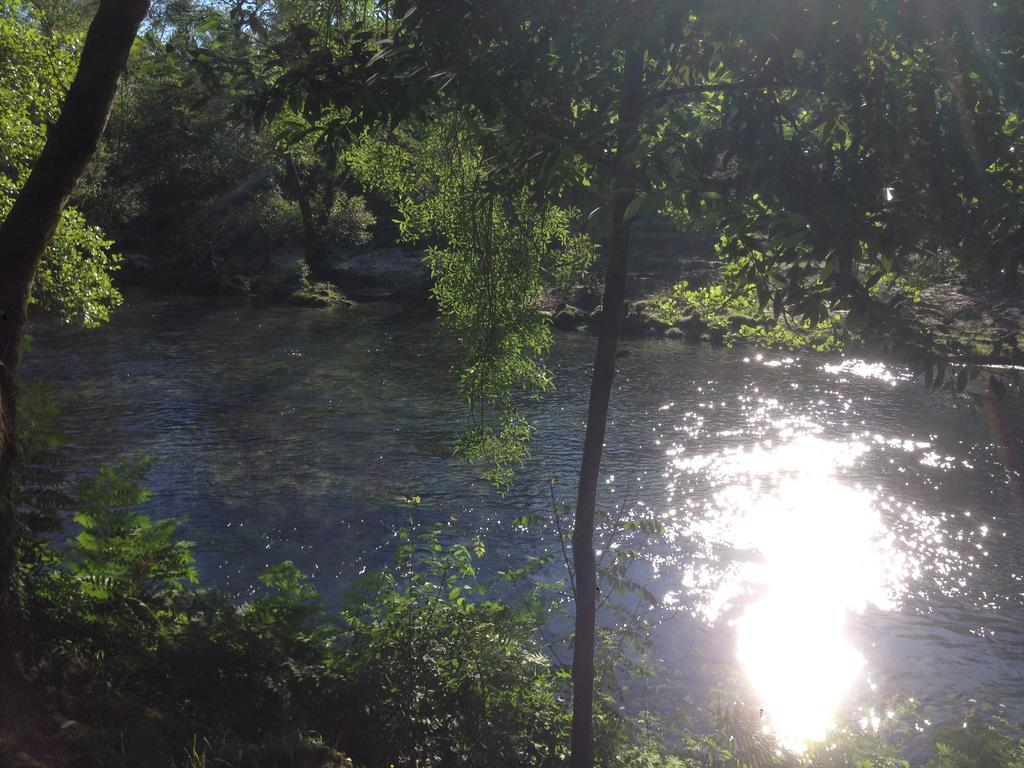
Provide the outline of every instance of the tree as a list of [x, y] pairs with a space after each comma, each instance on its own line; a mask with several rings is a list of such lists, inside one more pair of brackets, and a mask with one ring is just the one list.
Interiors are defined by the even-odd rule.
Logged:
[[[593, 702], [597, 580], [593, 539], [598, 483], [625, 291], [630, 232], [651, 126], [643, 114], [653, 79], [658, 78], [658, 62], [648, 58], [648, 48], [660, 46], [676, 14], [655, 3], [634, 6], [623, 3], [584, 4], [577, 9], [560, 4], [507, 3], [499, 5], [455, 1], [418, 9], [399, 5], [397, 13], [406, 12], [410, 49], [423, 56], [425, 71], [478, 110], [496, 138], [488, 148], [504, 161], [506, 178], [528, 177], [537, 196], [558, 195], [570, 184], [584, 182], [601, 188], [608, 197], [605, 287], [601, 328], [596, 352], [576, 508], [573, 547], [576, 605], [573, 669], [572, 765], [580, 767], [593, 764]], [[464, 38], [453, 42], [453, 30]]]
[[603, 202], [597, 217], [604, 227], [605, 284], [576, 505], [572, 553], [576, 600], [573, 670], [572, 764], [578, 768], [593, 765], [593, 715], [597, 581], [594, 540], [597, 493], [624, 301], [632, 221], [640, 211], [659, 208], [669, 192], [677, 195], [692, 185], [681, 147], [660, 141], [669, 130], [687, 130], [700, 125], [700, 114], [692, 102], [703, 93], [732, 90], [764, 76], [755, 60], [738, 72], [724, 68], [721, 51], [725, 44], [706, 33], [720, 20], [716, 15], [699, 16], [684, 3], [659, 1], [558, 4], [512, 3], [492, 4], [456, 0], [425, 7], [399, 3], [396, 13], [408, 15], [396, 38], [422, 60], [419, 69], [480, 112], [493, 137], [488, 147], [500, 161], [506, 179], [529, 178], [536, 195], [559, 197], [583, 186], [598, 190]]
[[484, 464], [483, 476], [504, 492], [529, 452], [530, 426], [518, 407], [517, 399], [539, 395], [551, 387], [552, 373], [536, 359], [550, 349], [552, 338], [550, 321], [539, 309], [546, 290], [566, 290], [591, 263], [595, 252], [591, 240], [580, 232], [580, 212], [551, 204], [514, 185], [495, 187], [487, 179], [492, 168], [479, 145], [472, 116], [454, 104], [445, 104], [428, 120], [386, 131], [368, 132], [350, 147], [344, 158], [359, 179], [386, 198], [398, 211], [401, 241], [425, 249], [426, 262], [434, 281], [432, 292], [444, 325], [460, 343], [461, 351], [454, 370], [468, 406], [469, 426], [456, 442], [456, 454], [470, 462]]
[[[648, 0], [554, 3], [444, 0], [430, 3], [396, 2], [394, 37], [367, 63], [375, 86], [355, 95], [342, 76], [352, 60], [299, 64], [306, 73], [279, 79], [280, 85], [306, 94], [305, 108], [380, 101], [383, 94], [429, 102], [414, 86], [402, 91], [395, 83], [418, 83], [473, 111], [485, 156], [492, 160], [488, 183], [496, 187], [527, 186], [538, 199], [562, 200], [583, 186], [597, 191], [604, 201], [594, 220], [604, 223], [605, 291], [577, 500], [573, 553], [577, 603], [573, 682], [573, 766], [591, 766], [596, 582], [593, 543], [594, 520], [607, 413], [613, 381], [633, 218], [641, 211], [675, 209], [724, 233], [723, 250], [741, 289], [755, 289], [763, 304], [815, 318], [835, 308], [851, 312], [869, 305], [864, 264], [879, 265], [875, 274], [897, 274], [898, 254], [930, 241], [906, 238], [909, 229], [938, 219], [901, 215], [886, 222], [885, 197], [892, 174], [909, 168], [907, 154], [891, 151], [892, 134], [872, 102], [885, 68], [895, 72], [890, 89], [915, 68], [902, 62], [902, 40], [912, 40], [910, 54], [926, 48], [940, 60], [945, 40], [963, 37], [969, 15], [947, 0], [893, 3], [882, 0], [772, 0], [763, 3]], [[936, 194], [971, 204], [973, 185], [935, 184]], [[895, 317], [873, 314], [865, 322], [881, 335], [894, 331]], [[915, 160], [933, 165], [941, 155], [938, 143]], [[873, 140], [853, 148], [859, 120]], [[953, 34], [942, 25], [950, 14], [964, 21]], [[924, 129], [909, 118], [903, 128], [920, 137]], [[970, 3], [987, 22], [994, 17], [978, 3]], [[999, 216], [1012, 222], [1012, 205], [1005, 204]], [[834, 184], [840, 200], [827, 200]]]
[[[773, 87], [767, 93], [745, 92], [705, 96], [706, 117], [697, 135], [666, 137], [686, 145], [687, 162], [708, 184], [691, 190], [681, 205], [688, 223], [718, 232], [731, 286], [740, 292], [754, 286], [763, 306], [791, 309], [815, 322], [842, 311], [847, 329], [902, 356], [924, 372], [928, 385], [964, 388], [968, 364], [981, 362], [951, 334], [935, 334], [908, 315], [906, 296], [888, 286], [944, 257], [968, 277], [990, 276], [1012, 295], [1020, 272], [1024, 165], [1017, 149], [1023, 136], [1020, 112], [1024, 73], [1018, 50], [1024, 24], [1019, 4], [971, 2], [843, 2], [831, 0], [793, 9], [787, 29], [776, 29], [754, 14], [736, 15], [737, 43], [726, 54], [727, 66], [774, 57]], [[955, 367], [964, 374], [943, 376]]]
[[[1019, 13], [1005, 4], [929, 2], [892, 3], [843, 0], [777, 0], [760, 4], [663, 2], [493, 3], [453, 0], [429, 4], [397, 3], [396, 13], [404, 19], [391, 55], [404, 71], [425, 72], [441, 89], [476, 109], [491, 131], [488, 146], [509, 179], [529, 178], [537, 195], [565, 196], [574, 185], [589, 185], [603, 192], [606, 264], [603, 315], [596, 353], [577, 501], [573, 553], [577, 600], [573, 670], [573, 766], [591, 766], [595, 618], [594, 513], [624, 295], [632, 217], [642, 210], [684, 209], [724, 235], [722, 251], [739, 288], [756, 290], [763, 304], [818, 320], [834, 309], [849, 311], [868, 336], [896, 339], [934, 356], [934, 342], [901, 325], [899, 316], [883, 311], [868, 290], [881, 276], [898, 274], [901, 258], [911, 250], [925, 251], [936, 241], [925, 233], [946, 215], [939, 202], [957, 208], [957, 233], [979, 231], [967, 225], [979, 208], [995, 208], [985, 227], [1004, 241], [1017, 242], [1020, 184], [1004, 180], [998, 206], [979, 205], [977, 163], [993, 164], [990, 176], [1012, 175], [1010, 144], [1020, 136], [1019, 120], [984, 88], [971, 109], [963, 103], [969, 84], [985, 81], [985, 67], [999, 62], [990, 77], [1007, 106], [1021, 65], [1010, 35], [988, 33], [1019, 26]], [[878, 97], [881, 93], [894, 104], [922, 73], [927, 84], [918, 90], [949, 105], [933, 123], [923, 103], [896, 110], [910, 148], [901, 153]], [[981, 153], [975, 142], [959, 141], [952, 178], [926, 184], [933, 196], [903, 204], [924, 172], [941, 167], [948, 144], [975, 134], [1007, 137]], [[938, 64], [950, 57], [974, 74], [943, 71]], [[1001, 248], [1014, 276], [1019, 249]], [[944, 241], [967, 256], [963, 242]]]
[[154, 7], [147, 20], [146, 31], [132, 50], [99, 151], [76, 188], [72, 202], [91, 219], [102, 223], [126, 249], [144, 254], [154, 271], [180, 279], [217, 285], [225, 274], [251, 274], [259, 269], [281, 238], [278, 231], [291, 222], [282, 213], [283, 204], [273, 182], [275, 158], [273, 142], [252, 127], [241, 108], [238, 92], [230, 82], [220, 93], [210, 94], [202, 82], [203, 69], [179, 60], [178, 51], [200, 44], [212, 45], [231, 21], [221, 12], [188, 1]]
[[[0, 162], [0, 219], [9, 212], [46, 140], [47, 126], [58, 118], [62, 99], [73, 78], [81, 41], [78, 37], [44, 32], [38, 19], [20, 3], [4, 0], [0, 5], [0, 115], [0, 144], [4, 149]], [[63, 211], [54, 236], [44, 251], [30, 300], [67, 321], [92, 326], [106, 319], [110, 308], [119, 302], [120, 297], [111, 280], [111, 274], [119, 265], [120, 257], [111, 251], [107, 237], [70, 205]]]
[[52, 239], [75, 184], [95, 153], [111, 110], [118, 81], [139, 27], [148, 10], [150, 0], [101, 0], [83, 45], [79, 67], [62, 106], [60, 116], [50, 130], [39, 157], [0, 227], [0, 618], [8, 644], [15, 641], [18, 606], [14, 581], [16, 560], [13, 472], [17, 447], [15, 431], [17, 369], [32, 290], [45, 249]]
[[[365, 2], [346, 10], [347, 3], [235, 3], [225, 6], [192, 1], [157, 5], [131, 58], [129, 72], [118, 95], [102, 149], [76, 193], [76, 202], [132, 248], [146, 253], [157, 271], [223, 286], [239, 275], [251, 276], [263, 270], [275, 249], [286, 243], [299, 243], [314, 280], [331, 282], [330, 248], [337, 244], [362, 245], [375, 223], [339, 156], [344, 143], [326, 139], [321, 127], [284, 101], [263, 102], [281, 71], [280, 59], [308, 62], [321, 51], [333, 58], [345, 54], [352, 27], [363, 22]], [[334, 122], [346, 122], [342, 112], [330, 116]]]

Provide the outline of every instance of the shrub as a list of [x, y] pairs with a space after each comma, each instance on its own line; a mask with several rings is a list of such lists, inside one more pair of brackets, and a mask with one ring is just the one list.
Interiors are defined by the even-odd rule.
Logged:
[[63, 545], [41, 544], [31, 550], [44, 553], [27, 572], [35, 670], [38, 681], [59, 691], [66, 714], [91, 725], [84, 739], [95, 765], [164, 765], [187, 744], [205, 743], [205, 758], [239, 759], [254, 744], [277, 744], [291, 734], [320, 733], [329, 744], [342, 746], [366, 765], [558, 765], [564, 760], [569, 718], [564, 679], [537, 643], [535, 617], [488, 598], [487, 589], [477, 580], [475, 561], [484, 554], [482, 544], [441, 546], [436, 528], [402, 544], [396, 569], [363, 584], [336, 621], [327, 619], [313, 585], [289, 562], [274, 566], [261, 575], [261, 593], [239, 606], [218, 591], [199, 588], [189, 543], [177, 540], [175, 520], [154, 521], [137, 511], [148, 495], [139, 486], [145, 462], [101, 471], [73, 489], [77, 535]]
[[[446, 544], [437, 526], [416, 535], [400, 532], [395, 566], [359, 584], [336, 619], [328, 617], [312, 584], [289, 561], [265, 570], [257, 596], [239, 605], [220, 592], [199, 587], [189, 543], [177, 539], [177, 520], [152, 520], [138, 510], [148, 497], [141, 487], [146, 461], [104, 468], [60, 497], [76, 510], [77, 535], [61, 546], [43, 538], [22, 550], [30, 556], [23, 571], [31, 633], [30, 660], [36, 681], [51, 692], [64, 714], [85, 723], [74, 741], [77, 766], [227, 765], [239, 768], [286, 765], [346, 765], [341, 749], [363, 766], [565, 766], [570, 722], [568, 670], [549, 656], [538, 633], [552, 606], [536, 596], [551, 556], [504, 575], [529, 579], [528, 595], [520, 604], [499, 600], [477, 572], [484, 544]], [[715, 718], [716, 731], [701, 737], [682, 727], [670, 737], [657, 717], [645, 712], [641, 721], [622, 714], [622, 670], [642, 670], [645, 632], [602, 627], [596, 723], [598, 766], [846, 766], [905, 768], [903, 738], [855, 728], [836, 732], [828, 743], [798, 756], [782, 751], [745, 709], [729, 708]], [[941, 733], [929, 768], [1024, 768], [1024, 747], [1005, 724], [971, 715], [960, 726]], [[625, 578], [631, 553], [604, 563], [601, 576], [611, 591], [655, 599]], [[652, 522], [624, 520], [622, 531], [649, 532]]]
[[352, 707], [352, 726], [355, 732], [349, 751], [357, 761], [368, 765], [467, 766], [559, 765], [565, 756], [569, 721], [564, 682], [537, 642], [535, 618], [487, 597], [487, 591], [477, 580], [475, 560], [483, 555], [483, 544], [442, 546], [435, 527], [413, 542], [404, 533], [397, 574], [384, 574], [341, 613], [348, 643], [341, 656], [351, 690], [363, 692], [359, 707]]

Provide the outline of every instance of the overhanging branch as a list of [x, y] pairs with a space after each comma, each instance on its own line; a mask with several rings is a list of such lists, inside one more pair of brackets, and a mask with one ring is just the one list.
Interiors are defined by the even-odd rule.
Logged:
[[705, 93], [749, 91], [783, 88], [778, 82], [755, 80], [737, 82], [693, 85], [674, 88], [653, 93], [647, 99], [647, 103], [658, 103], [678, 96], [695, 95]]

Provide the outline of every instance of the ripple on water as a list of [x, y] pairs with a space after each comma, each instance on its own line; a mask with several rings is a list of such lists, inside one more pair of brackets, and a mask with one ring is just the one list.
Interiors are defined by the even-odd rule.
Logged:
[[[836, 713], [898, 693], [939, 708], [973, 697], [1011, 703], [1024, 700], [1024, 507], [1021, 502], [1022, 413], [1013, 403], [958, 408], [948, 396], [926, 392], [905, 371], [849, 360], [748, 353], [654, 340], [627, 343], [632, 355], [621, 358], [607, 439], [602, 506], [627, 505], [627, 515], [658, 517], [667, 533], [650, 551], [650, 584], [685, 612], [655, 636], [655, 652], [685, 675], [680, 690], [700, 702], [720, 675], [740, 674], [744, 693], [790, 744], [822, 736]], [[550, 476], [559, 501], [572, 502], [582, 440], [593, 339], [560, 335], [549, 361], [560, 387], [538, 404], [526, 404], [538, 432], [532, 458], [509, 497], [500, 499], [467, 468], [452, 462], [448, 448], [466, 416], [449, 371], [454, 348], [428, 322], [404, 320], [382, 305], [338, 314], [134, 294], [108, 327], [88, 334], [39, 323], [26, 371], [57, 383], [72, 446], [86, 464], [109, 462], [125, 454], [149, 453], [159, 461], [151, 477], [154, 513], [188, 517], [184, 533], [198, 542], [203, 576], [244, 596], [265, 564], [292, 558], [331, 600], [359, 573], [388, 562], [397, 526], [459, 517], [462, 536], [482, 533], [500, 563], [544, 542], [531, 534], [513, 534], [508, 522], [522, 514], [550, 512]], [[412, 494], [425, 500], [413, 510], [401, 500]]]

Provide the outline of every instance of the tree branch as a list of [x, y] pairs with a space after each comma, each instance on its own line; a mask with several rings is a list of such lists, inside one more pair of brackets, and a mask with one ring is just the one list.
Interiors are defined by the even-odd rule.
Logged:
[[648, 104], [656, 103], [680, 96], [706, 93], [748, 91], [780, 88], [785, 87], [772, 81], [754, 80], [727, 83], [705, 84], [678, 87], [653, 93], [646, 100]]

